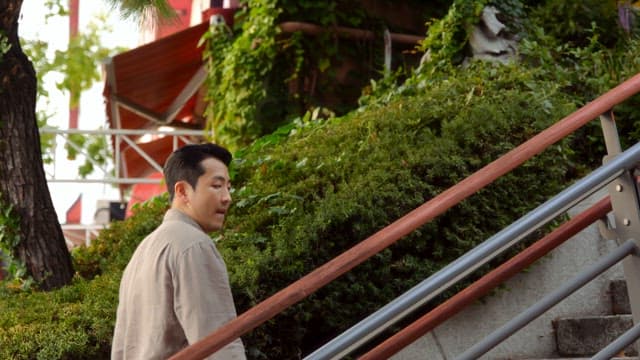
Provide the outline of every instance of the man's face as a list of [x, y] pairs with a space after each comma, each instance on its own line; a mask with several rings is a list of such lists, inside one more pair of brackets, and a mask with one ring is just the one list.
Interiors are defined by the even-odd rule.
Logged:
[[188, 204], [186, 210], [187, 214], [191, 217], [202, 227], [205, 232], [209, 232], [220, 230], [223, 226], [225, 215], [231, 203], [231, 199], [230, 190], [231, 186], [227, 166], [222, 162], [215, 158], [207, 158], [200, 163], [205, 171], [198, 179], [195, 190], [187, 185], [187, 192]]

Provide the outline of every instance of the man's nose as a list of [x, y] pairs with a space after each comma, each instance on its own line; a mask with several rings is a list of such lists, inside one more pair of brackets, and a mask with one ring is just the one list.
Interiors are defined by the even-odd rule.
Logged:
[[230, 190], [228, 189], [226, 189], [223, 193], [222, 198], [222, 202], [226, 204], [231, 203], [232, 199]]

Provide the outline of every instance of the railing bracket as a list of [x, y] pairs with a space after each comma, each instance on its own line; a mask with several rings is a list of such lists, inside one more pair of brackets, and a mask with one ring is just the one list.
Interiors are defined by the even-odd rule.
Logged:
[[618, 238], [617, 234], [613, 228], [612, 227], [608, 217], [604, 215], [604, 217], [598, 220], [597, 221], [598, 228], [601, 235], [604, 239], [609, 240], [615, 240]]

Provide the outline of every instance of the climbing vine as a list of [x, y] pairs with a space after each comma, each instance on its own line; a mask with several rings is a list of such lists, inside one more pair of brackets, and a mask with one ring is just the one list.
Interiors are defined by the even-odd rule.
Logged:
[[246, 7], [236, 17], [250, 19], [241, 22], [241, 31], [235, 36], [227, 26], [223, 24], [212, 26], [208, 35], [209, 43], [204, 55], [209, 68], [208, 91], [207, 98], [210, 105], [207, 110], [208, 126], [214, 129], [218, 141], [229, 146], [243, 143], [243, 139], [255, 137], [261, 133], [256, 119], [259, 105], [267, 99], [267, 93], [264, 85], [265, 80], [272, 68], [273, 60], [276, 55], [276, 38], [277, 30], [274, 26], [277, 17], [281, 11], [274, 2], [265, 0], [249, 0]]
[[5, 32], [0, 31], [0, 61], [1, 61], [4, 54], [8, 52], [11, 46], [9, 43], [8, 39], [4, 33]]
[[[214, 25], [204, 39], [207, 44], [204, 51], [204, 57], [208, 66], [207, 107], [206, 115], [208, 126], [214, 132], [216, 141], [234, 149], [242, 148], [259, 137], [274, 131], [279, 127], [317, 108], [328, 108], [328, 113], [343, 114], [356, 107], [361, 88], [356, 85], [349, 88], [336, 81], [336, 68], [353, 59], [364, 70], [364, 74], [357, 73], [353, 82], [365, 85], [370, 77], [379, 77], [383, 69], [382, 32], [385, 26], [381, 20], [367, 13], [361, 6], [345, 0], [322, 1], [260, 0], [246, 0], [236, 14], [233, 29], [225, 25]], [[379, 34], [379, 39], [372, 41], [357, 41], [342, 39], [330, 30], [311, 35], [300, 32], [283, 32], [279, 26], [284, 22], [305, 22], [326, 30], [338, 26], [363, 29]]]
[[[412, 72], [398, 71], [379, 81], [372, 80], [370, 86], [366, 88], [359, 100], [360, 106], [384, 103], [399, 95], [413, 95], [418, 91], [422, 91], [431, 84], [435, 84], [447, 78], [465, 58], [469, 35], [473, 27], [478, 21], [484, 7], [489, 4], [494, 5], [488, 0], [454, 0], [444, 17], [427, 21], [428, 28], [424, 40], [417, 46], [417, 50], [424, 54], [417, 69]], [[505, 2], [515, 8], [511, 3], [519, 3], [518, 0]]]
[[7, 277], [4, 282], [8, 288], [15, 289], [29, 290], [34, 280], [27, 274], [27, 270], [25, 264], [15, 257], [15, 250], [20, 242], [20, 228], [19, 219], [12, 206], [0, 201], [0, 266], [0, 270], [4, 268], [7, 274]]
[[466, 45], [472, 26], [476, 24], [487, 1], [483, 0], [470, 1], [456, 0], [449, 9], [449, 11], [445, 17], [437, 21], [430, 23], [429, 30], [427, 36], [420, 46], [421, 50], [428, 52], [429, 59], [426, 63], [432, 71], [438, 68], [450, 66], [461, 62], [464, 55], [462, 51]]

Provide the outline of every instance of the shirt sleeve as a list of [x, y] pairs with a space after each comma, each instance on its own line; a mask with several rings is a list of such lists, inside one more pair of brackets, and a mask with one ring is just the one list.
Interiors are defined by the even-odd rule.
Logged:
[[[183, 329], [189, 344], [194, 343], [213, 332], [218, 328], [236, 317], [236, 312], [229, 284], [227, 271], [224, 263], [213, 243], [199, 242], [183, 251], [177, 258], [173, 277], [174, 285], [174, 309], [177, 317]], [[245, 359], [244, 346], [239, 338], [217, 352], [207, 359]]]

